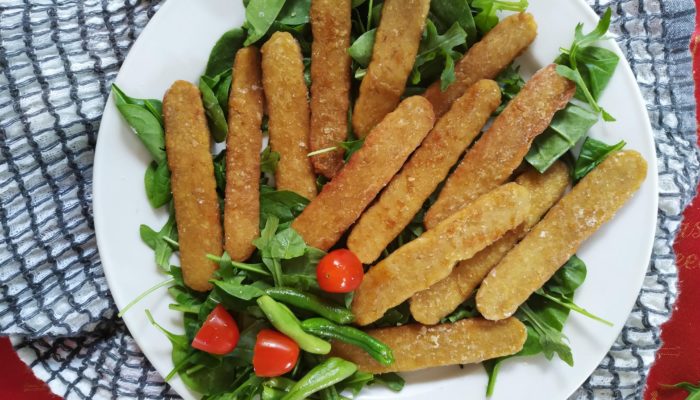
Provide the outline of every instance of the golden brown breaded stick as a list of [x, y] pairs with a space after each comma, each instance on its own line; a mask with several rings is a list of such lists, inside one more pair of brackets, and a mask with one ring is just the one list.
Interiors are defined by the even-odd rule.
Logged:
[[456, 65], [455, 70], [456, 80], [445, 91], [441, 91], [439, 80], [432, 84], [427, 90], [424, 95], [433, 105], [436, 115], [440, 116], [449, 110], [451, 104], [464, 93], [467, 88], [479, 79], [493, 79], [517, 57], [528, 48], [537, 35], [537, 26], [532, 15], [528, 13], [522, 13], [507, 17], [497, 25], [478, 42], [474, 44]]
[[603, 224], [612, 218], [615, 214], [632, 196], [639, 188], [646, 176], [647, 164], [637, 151], [622, 151], [613, 154], [581, 180], [568, 194], [563, 197], [516, 247], [505, 256], [483, 281], [476, 297], [477, 307], [485, 318], [493, 320], [503, 319], [513, 314], [517, 309], [534, 291], [542, 286], [576, 251], [583, 241], [589, 237]]
[[171, 174], [171, 182], [179, 240], [181, 265], [185, 283], [193, 290], [204, 291], [211, 289], [210, 278], [219, 265], [205, 258], [207, 254], [222, 254], [222, 234], [219, 205], [216, 189], [212, 156], [210, 151], [211, 139], [199, 90], [191, 83], [179, 80], [173, 83], [164, 96], [163, 105], [163, 116], [165, 128], [165, 139], [167, 159]]
[[262, 136], [261, 127], [263, 111], [263, 95], [261, 79], [260, 54], [257, 48], [251, 46], [238, 51], [235, 58], [233, 80], [229, 98], [228, 120], [229, 134], [227, 138], [225, 203], [224, 216], [225, 249], [234, 261], [244, 261], [252, 254], [255, 248], [252, 241], [259, 236], [259, 190], [260, 168], [260, 151], [262, 144]]
[[308, 92], [304, 79], [304, 67], [300, 47], [296, 40], [288, 32], [276, 32], [262, 47], [262, 77], [269, 119], [269, 137], [271, 149], [279, 153], [280, 157], [275, 176], [277, 190], [287, 190], [292, 191], [308, 199], [313, 199], [316, 195], [316, 178], [308, 156], [309, 118]]
[[489, 192], [452, 216], [436, 227], [403, 246], [371, 268], [354, 294], [352, 305], [355, 321], [359, 325], [366, 325], [380, 319], [387, 310], [402, 303], [416, 293], [426, 289], [448, 276], [457, 261], [468, 259], [495, 241], [508, 231], [515, 228], [524, 221], [529, 207], [529, 192], [519, 184], [511, 183]]
[[482, 80], [473, 85], [438, 122], [399, 173], [395, 176], [376, 202], [364, 213], [349, 235], [347, 243], [349, 249], [353, 251], [363, 263], [368, 264], [376, 260], [389, 243], [407, 226], [426, 200], [447, 175], [450, 169], [459, 159], [464, 150], [472, 141], [500, 103], [501, 95], [498, 83], [488, 80]]
[[350, 79], [350, 57], [347, 51], [350, 45], [351, 21], [351, 0], [315, 0], [311, 2], [310, 14], [313, 37], [311, 71], [311, 104], [310, 147], [313, 151], [335, 146], [337, 150], [312, 156], [311, 158], [315, 171], [330, 179], [343, 167], [343, 149], [338, 146], [338, 142], [347, 139]]
[[371, 373], [403, 372], [448, 365], [476, 363], [489, 359], [515, 354], [521, 350], [527, 337], [526, 327], [517, 318], [511, 318], [501, 321], [490, 321], [480, 318], [469, 318], [452, 323], [433, 326], [425, 326], [418, 324], [410, 324], [396, 327], [368, 330], [369, 334], [387, 345], [392, 349], [395, 360], [393, 364], [387, 366], [380, 364], [359, 347], [337, 341], [332, 342], [331, 354], [356, 363], [360, 371]]
[[516, 182], [528, 190], [530, 194], [530, 207], [526, 217], [526, 221], [519, 227], [507, 233], [497, 241], [474, 256], [470, 259], [462, 261], [454, 268], [449, 276], [425, 290], [413, 295], [410, 302], [410, 309], [413, 316], [418, 322], [429, 325], [436, 324], [444, 317], [448, 315], [471, 296], [473, 292], [489, 272], [540, 219], [563, 195], [571, 181], [568, 167], [563, 162], [559, 161], [542, 174], [533, 168], [530, 168], [516, 179]]
[[395, 109], [405, 89], [405, 85], [415, 61], [430, 4], [430, 0], [386, 0], [383, 5], [380, 23], [377, 29], [371, 60], [366, 74], [361, 83], [359, 96], [356, 102], [352, 117], [352, 123], [355, 134], [361, 138], [365, 137], [387, 114]]
[[404, 100], [395, 111], [389, 114], [372, 131], [366, 138], [364, 144], [351, 158], [345, 166], [323, 189], [317, 198], [313, 200], [295, 220], [291, 225], [304, 239], [308, 245], [326, 250], [336, 243], [345, 231], [351, 226], [377, 194], [398, 171], [412, 152], [417, 147], [433, 126], [434, 116], [429, 102], [420, 96], [413, 96]]
[[555, 112], [563, 108], [574, 94], [576, 88], [573, 82], [559, 75], [553, 63], [537, 72], [495, 120], [491, 126], [469, 151], [456, 169], [447, 180], [436, 201], [425, 215], [425, 227], [430, 229], [474, 199], [506, 181], [520, 164], [529, 149], [534, 138], [545, 130], [550, 123]]

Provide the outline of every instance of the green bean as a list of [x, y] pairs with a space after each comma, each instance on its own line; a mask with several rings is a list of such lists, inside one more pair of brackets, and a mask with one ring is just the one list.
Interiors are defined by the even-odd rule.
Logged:
[[339, 324], [348, 324], [354, 321], [354, 316], [351, 311], [343, 307], [330, 304], [317, 296], [294, 289], [286, 287], [274, 287], [265, 290], [266, 294], [276, 300], [297, 308], [315, 313], [327, 319]]
[[301, 324], [291, 311], [283, 304], [277, 302], [269, 296], [263, 295], [257, 299], [257, 303], [273, 326], [296, 342], [302, 350], [306, 351], [313, 354], [326, 354], [330, 352], [331, 346], [329, 342], [307, 333], [302, 329]]
[[303, 321], [301, 325], [305, 332], [327, 339], [332, 339], [341, 341], [361, 348], [376, 360], [385, 366], [394, 363], [393, 351], [385, 344], [366, 333], [358, 329], [347, 326], [340, 326], [322, 318], [312, 318]]
[[331, 357], [326, 360], [312, 369], [294, 385], [282, 400], [299, 400], [307, 398], [312, 394], [342, 381], [352, 375], [358, 369], [355, 364], [337, 357]]

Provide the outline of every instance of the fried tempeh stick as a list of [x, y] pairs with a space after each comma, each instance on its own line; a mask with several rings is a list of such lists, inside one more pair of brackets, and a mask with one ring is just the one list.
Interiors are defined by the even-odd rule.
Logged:
[[412, 152], [417, 147], [433, 126], [434, 117], [430, 103], [419, 95], [404, 100], [395, 111], [389, 114], [372, 131], [367, 137], [362, 147], [351, 158], [342, 170], [323, 189], [319, 196], [309, 204], [293, 223], [292, 227], [302, 236], [308, 245], [326, 250], [336, 243], [341, 236], [355, 221], [377, 194], [398, 171]]
[[312, 151], [336, 146], [336, 150], [316, 155], [311, 157], [315, 171], [330, 179], [343, 167], [343, 149], [338, 146], [338, 142], [347, 139], [350, 79], [350, 57], [347, 50], [350, 45], [351, 19], [351, 0], [313, 0], [311, 4], [310, 12], [311, 24], [313, 34], [311, 72], [311, 105], [310, 146]]
[[453, 323], [427, 327], [419, 324], [410, 324], [402, 326], [369, 330], [369, 334], [389, 346], [393, 352], [395, 362], [387, 366], [380, 364], [359, 347], [337, 341], [332, 342], [332, 354], [357, 364], [360, 371], [371, 373], [403, 372], [448, 365], [477, 363], [489, 359], [515, 354], [521, 350], [527, 337], [526, 327], [514, 317], [501, 321], [490, 321], [480, 318], [469, 318]]
[[506, 318], [512, 315], [517, 309], [532, 293], [543, 285], [576, 251], [583, 241], [589, 237], [603, 224], [612, 218], [615, 214], [632, 196], [639, 188], [646, 176], [647, 164], [637, 151], [621, 151], [613, 154], [581, 180], [567, 195], [562, 198], [532, 230], [486, 277], [477, 293], [476, 299], [478, 308], [485, 318], [495, 320]]
[[537, 72], [495, 120], [491, 126], [469, 151], [456, 169], [447, 180], [436, 201], [425, 215], [425, 227], [430, 229], [474, 199], [506, 181], [520, 164], [529, 149], [534, 138], [547, 128], [555, 112], [563, 108], [574, 94], [576, 88], [573, 82], [559, 75], [553, 63]]
[[394, 177], [377, 202], [366, 211], [352, 230], [347, 242], [348, 248], [354, 252], [363, 263], [368, 264], [376, 260], [389, 243], [407, 226], [426, 200], [447, 175], [451, 167], [456, 163], [466, 147], [471, 143], [492, 113], [499, 106], [501, 97], [499, 86], [495, 81], [483, 80], [473, 85], [438, 122], [400, 172]]
[[308, 156], [309, 118], [308, 92], [304, 79], [304, 67], [300, 47], [294, 38], [288, 32], [275, 32], [262, 48], [262, 77], [269, 118], [269, 133], [271, 149], [281, 155], [275, 175], [277, 189], [292, 191], [308, 199], [313, 199], [316, 195], [316, 178]]
[[233, 80], [229, 98], [228, 120], [229, 132], [227, 139], [225, 204], [224, 215], [225, 250], [234, 261], [244, 261], [252, 254], [255, 248], [252, 241], [259, 236], [259, 190], [260, 168], [260, 151], [262, 144], [262, 136], [261, 127], [263, 111], [263, 95], [261, 79], [260, 54], [257, 48], [251, 46], [238, 51], [235, 58]]
[[545, 173], [541, 174], [532, 167], [516, 179], [517, 183], [526, 188], [530, 194], [530, 206], [525, 222], [517, 228], [507, 233], [497, 241], [474, 256], [470, 259], [462, 261], [454, 268], [449, 276], [425, 290], [412, 296], [410, 303], [410, 309], [413, 316], [418, 322], [429, 325], [436, 324], [444, 317], [448, 315], [471, 296], [473, 292], [489, 272], [541, 218], [563, 195], [571, 181], [568, 167], [560, 161], [551, 166]]
[[205, 258], [207, 254], [219, 255], [222, 251], [222, 233], [220, 215], [212, 157], [210, 151], [211, 139], [199, 90], [191, 83], [184, 81], [176, 81], [164, 95], [163, 111], [167, 160], [171, 173], [171, 184], [174, 202], [179, 241], [180, 256], [184, 280], [188, 287], [198, 291], [205, 291], [211, 289], [210, 278], [219, 265]]
[[478, 42], [474, 44], [456, 65], [455, 70], [456, 81], [444, 91], [441, 90], [439, 81], [432, 84], [423, 95], [433, 104], [436, 116], [441, 116], [448, 111], [452, 102], [459, 98], [470, 85], [481, 79], [493, 79], [503, 70], [533, 42], [537, 34], [537, 26], [532, 15], [528, 13], [522, 13], [507, 17], [497, 25]]
[[352, 309], [358, 325], [366, 325], [375, 321], [382, 317], [386, 311], [408, 299], [414, 294], [427, 288], [447, 277], [457, 261], [469, 258], [495, 241], [508, 231], [524, 222], [529, 206], [529, 192], [514, 182], [498, 188], [474, 201], [471, 205], [459, 211], [432, 230], [403, 246], [371, 268], [356, 291], [352, 303]]
[[430, 0], [386, 0], [383, 5], [380, 23], [377, 29], [371, 60], [366, 74], [361, 83], [359, 96], [356, 102], [352, 118], [353, 132], [361, 138], [366, 136], [387, 114], [395, 109], [405, 89], [406, 83], [415, 61], [430, 4]]

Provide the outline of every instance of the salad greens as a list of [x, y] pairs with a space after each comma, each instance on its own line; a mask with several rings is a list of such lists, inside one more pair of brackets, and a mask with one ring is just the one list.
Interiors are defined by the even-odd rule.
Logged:
[[685, 390], [688, 394], [685, 400], [696, 400], [700, 399], [700, 381], [697, 385], [689, 382], [680, 382], [672, 385], [661, 385], [661, 386], [669, 389], [673, 388]]
[[[303, 399], [344, 399], [358, 395], [365, 386], [379, 384], [400, 392], [405, 382], [397, 373], [375, 375], [357, 371], [355, 364], [333, 357], [324, 360], [315, 354], [328, 354], [330, 338], [356, 345], [385, 365], [394, 359], [390, 348], [358, 329], [347, 326], [354, 318], [350, 309], [352, 293], [340, 296], [320, 291], [315, 269], [325, 252], [307, 245], [290, 224], [310, 202], [294, 192], [275, 190], [272, 178], [281, 156], [267, 147], [261, 153], [260, 201], [260, 236], [253, 242], [257, 250], [246, 262], [233, 261], [227, 253], [206, 256], [219, 265], [209, 293], [194, 292], [184, 284], [181, 268], [170, 262], [179, 245], [166, 156], [161, 101], [128, 97], [117, 85], [111, 86], [115, 105], [153, 158], [143, 177], [147, 196], [154, 209], [170, 204], [168, 221], [158, 230], [141, 224], [140, 238], [153, 250], [156, 264], [169, 278], [142, 294], [121, 312], [154, 290], [167, 286], [173, 301], [169, 308], [183, 314], [185, 334], [179, 335], [164, 330], [147, 311], [147, 319], [171, 341], [174, 368], [166, 380], [178, 374], [189, 388], [203, 394], [205, 399]], [[624, 142], [609, 145], [585, 136], [601, 115], [605, 121], [613, 119], [597, 102], [620, 61], [615, 53], [593, 45], [604, 38], [610, 23], [610, 9], [593, 31], [585, 35], [580, 24], [576, 27], [574, 43], [557, 57], [557, 72], [577, 83], [576, 100], [556, 114], [548, 130], [537, 138], [525, 159], [541, 173], [583, 140], [581, 152], [573, 167], [573, 177], [578, 181], [612, 153], [624, 146]], [[299, 41], [307, 70], [310, 62], [309, 0], [244, 0], [246, 19], [243, 27], [226, 31], [212, 49], [204, 74], [198, 84], [214, 141], [223, 142], [228, 132], [227, 113], [234, 55], [240, 48], [253, 44], [259, 45], [275, 31], [288, 31]], [[455, 79], [454, 64], [471, 46], [498, 23], [498, 11], [525, 11], [527, 0], [433, 0], [416, 59], [405, 94], [418, 94], [438, 78], [444, 91]], [[556, 355], [570, 366], [574, 361], [563, 328], [571, 310], [610, 325], [573, 302], [575, 290], [586, 280], [586, 265], [574, 255], [547, 283], [524, 303], [515, 315], [527, 326], [528, 339], [519, 354], [483, 362], [489, 377], [487, 394], [492, 394], [501, 364], [509, 358], [542, 354], [550, 360]], [[260, 378], [252, 370], [253, 349], [258, 333], [273, 326], [290, 336], [305, 350], [293, 370], [280, 378]], [[371, 59], [376, 30], [381, 14], [383, 0], [352, 0], [352, 46], [347, 50], [353, 61], [352, 102]], [[192, 348], [191, 343], [209, 314], [220, 304], [233, 313], [241, 330], [237, 347], [226, 355], [214, 355]], [[385, 250], [384, 256], [423, 234], [423, 215], [436, 199], [439, 187], [412, 221]], [[517, 66], [510, 65], [497, 78], [504, 98], [497, 115], [525, 84]], [[407, 301], [389, 311], [371, 327], [397, 326], [412, 321]], [[449, 323], [480, 316], [472, 297], [440, 322]], [[213, 157], [218, 196], [223, 201], [226, 174], [225, 149]], [[349, 131], [349, 140], [337, 144], [345, 150], [345, 161], [364, 144]], [[261, 130], [268, 131], [265, 119]]]
[[[585, 137], [589, 129], [598, 121], [599, 115], [606, 121], [614, 121], [613, 117], [600, 107], [597, 101], [613, 75], [620, 60], [616, 53], [604, 48], [592, 45], [604, 39], [609, 27], [612, 11], [608, 9], [593, 30], [587, 34], [583, 34], [583, 24], [578, 24], [575, 29], [574, 41], [569, 49], [561, 49], [561, 53], [555, 61], [559, 74], [575, 82], [577, 86], [576, 99], [587, 103], [587, 107], [571, 103], [564, 109], [557, 113], [549, 128], [542, 134], [537, 137], [525, 158], [530, 165], [543, 172]], [[575, 174], [576, 179], [580, 179], [583, 175]]]

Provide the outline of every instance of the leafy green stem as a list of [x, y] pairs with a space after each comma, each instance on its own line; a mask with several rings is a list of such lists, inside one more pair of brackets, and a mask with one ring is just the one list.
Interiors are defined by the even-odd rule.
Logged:
[[575, 311], [585, 316], [609, 326], [613, 327], [613, 323], [604, 319], [593, 314], [581, 307], [572, 302], [568, 301], [564, 301], [543, 291], [542, 289], [538, 289], [535, 293], [553, 302], [573, 311]]
[[169, 279], [154, 286], [148, 289], [142, 293], [125, 306], [118, 314], [117, 316], [120, 318], [131, 308], [136, 304], [149, 295], [157, 290], [161, 288], [175, 283], [175, 279]]
[[[257, 265], [259, 264], [250, 264], [242, 263], [231, 260], [227, 260], [228, 263], [235, 268], [242, 270], [259, 274], [266, 276], [270, 276], [270, 273]], [[222, 258], [211, 254], [207, 254], [206, 257], [210, 260], [218, 263], [222, 263]]]

